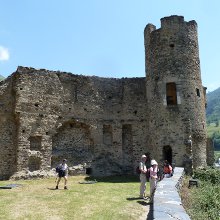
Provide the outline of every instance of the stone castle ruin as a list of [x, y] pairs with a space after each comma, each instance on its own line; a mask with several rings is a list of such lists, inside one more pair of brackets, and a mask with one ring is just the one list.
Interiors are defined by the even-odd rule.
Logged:
[[[161, 162], [166, 159], [177, 166], [185, 166], [190, 160], [194, 168], [205, 166], [207, 162], [207, 148], [205, 108], [206, 104], [206, 90], [202, 85], [200, 70], [199, 51], [197, 33], [197, 25], [195, 21], [186, 22], [182, 16], [170, 16], [161, 19], [161, 28], [157, 29], [154, 25], [148, 24], [144, 30], [146, 69], [146, 77], [138, 78], [106, 78], [76, 75], [70, 73], [23, 67], [18, 67], [16, 72], [0, 83], [0, 179], [7, 179], [15, 174], [23, 171], [32, 172], [41, 170], [48, 171], [55, 167], [63, 158], [67, 158], [69, 166], [84, 165], [89, 169], [91, 174], [99, 176], [117, 174], [133, 174], [142, 154], [149, 152], [157, 161]], [[191, 136], [192, 144], [189, 144], [189, 136]]]

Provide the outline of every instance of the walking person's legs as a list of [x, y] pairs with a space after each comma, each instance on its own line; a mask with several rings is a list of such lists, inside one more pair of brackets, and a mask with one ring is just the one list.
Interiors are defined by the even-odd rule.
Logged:
[[140, 175], [140, 182], [141, 180], [140, 189], [140, 197], [143, 198], [144, 198], [144, 196], [146, 188], [146, 175]]
[[150, 178], [150, 199], [152, 203], [153, 196], [156, 186], [156, 179], [152, 178]]
[[67, 189], [67, 176], [64, 176], [64, 189]]
[[61, 179], [61, 177], [58, 177], [57, 184], [56, 185], [56, 189], [58, 189], [58, 186]]

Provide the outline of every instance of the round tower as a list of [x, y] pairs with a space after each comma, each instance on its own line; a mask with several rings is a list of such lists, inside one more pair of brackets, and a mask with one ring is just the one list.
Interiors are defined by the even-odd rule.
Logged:
[[183, 166], [191, 160], [193, 164], [193, 168], [201, 167], [206, 165], [206, 140], [205, 95], [205, 89], [202, 85], [200, 69], [199, 50], [197, 32], [197, 23], [193, 21], [186, 22], [182, 16], [170, 16], [161, 19], [161, 28], [157, 29], [154, 25], [150, 24], [147, 25], [144, 32], [145, 46], [146, 78], [146, 83], [148, 114], [148, 145], [154, 157], [161, 162], [166, 159], [170, 162], [174, 163], [178, 166]]

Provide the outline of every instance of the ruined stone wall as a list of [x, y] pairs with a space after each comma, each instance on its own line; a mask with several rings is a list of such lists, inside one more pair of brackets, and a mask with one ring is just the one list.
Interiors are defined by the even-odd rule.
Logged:
[[17, 147], [15, 142], [16, 136], [16, 129], [17, 121], [15, 117], [14, 111], [14, 107], [15, 103], [14, 96], [13, 83], [11, 77], [10, 77], [5, 80], [0, 82], [0, 138], [0, 180], [9, 178], [16, 170], [17, 154]]
[[[8, 98], [14, 106], [12, 108], [16, 116], [12, 121], [16, 136], [12, 139], [15, 143], [16, 150], [13, 155], [16, 160], [16, 166], [15, 171], [28, 170], [26, 171], [46, 170], [56, 166], [63, 158], [67, 158], [69, 166], [84, 164], [92, 168], [93, 174], [100, 175], [108, 175], [114, 173], [132, 173], [139, 160], [140, 155], [147, 151], [146, 140], [146, 111], [145, 78], [121, 79], [108, 79], [97, 77], [89, 77], [41, 69], [37, 70], [32, 68], [18, 67], [17, 71], [12, 75], [13, 89], [14, 92], [13, 97]], [[14, 115], [10, 113], [10, 118]]]
[[51, 160], [52, 140], [51, 135], [56, 127], [56, 123], [60, 113], [62, 110], [62, 98], [63, 89], [57, 75], [44, 70], [37, 71], [32, 68], [25, 68], [19, 67], [13, 76], [15, 95], [15, 112], [17, 116], [18, 123], [17, 130], [17, 172], [26, 169], [30, 171], [43, 169], [45, 170], [50, 168], [51, 164]]
[[[162, 160], [166, 159], [166, 147], [173, 157], [168, 159], [174, 161], [178, 167], [184, 165], [184, 157], [190, 157], [186, 151], [185, 141], [190, 134], [193, 139], [193, 143], [192, 147], [193, 153], [194, 168], [201, 166], [206, 164], [206, 140], [205, 117], [205, 100], [203, 87], [201, 81], [200, 66], [197, 33], [197, 25], [195, 21], [185, 22], [183, 16], [169, 16], [161, 19], [161, 28], [157, 29], [154, 25], [150, 24], [146, 26], [145, 31], [146, 68], [147, 88], [148, 123], [148, 129], [150, 136], [148, 140], [148, 145], [152, 147], [155, 156], [158, 160]], [[176, 102], [172, 104], [168, 99], [168, 84], [175, 84]]]

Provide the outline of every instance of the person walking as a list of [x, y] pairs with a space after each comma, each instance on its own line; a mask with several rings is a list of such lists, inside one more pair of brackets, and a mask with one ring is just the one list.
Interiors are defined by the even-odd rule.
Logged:
[[56, 189], [58, 189], [59, 184], [62, 177], [64, 178], [64, 189], [67, 189], [67, 182], [68, 170], [68, 166], [66, 162], [68, 161], [65, 159], [63, 159], [62, 163], [57, 166], [56, 170], [58, 170], [58, 178], [56, 186]]
[[158, 167], [158, 162], [157, 164], [156, 160], [152, 159], [154, 160], [151, 160], [150, 176], [150, 201], [152, 202], [154, 192], [156, 188], [157, 181], [158, 175], [157, 177]]
[[141, 158], [141, 160], [139, 164], [140, 176], [140, 198], [146, 199], [145, 198], [146, 183], [147, 179], [146, 181], [146, 175], [147, 169], [145, 164], [147, 156], [146, 158], [146, 155], [142, 155]]

